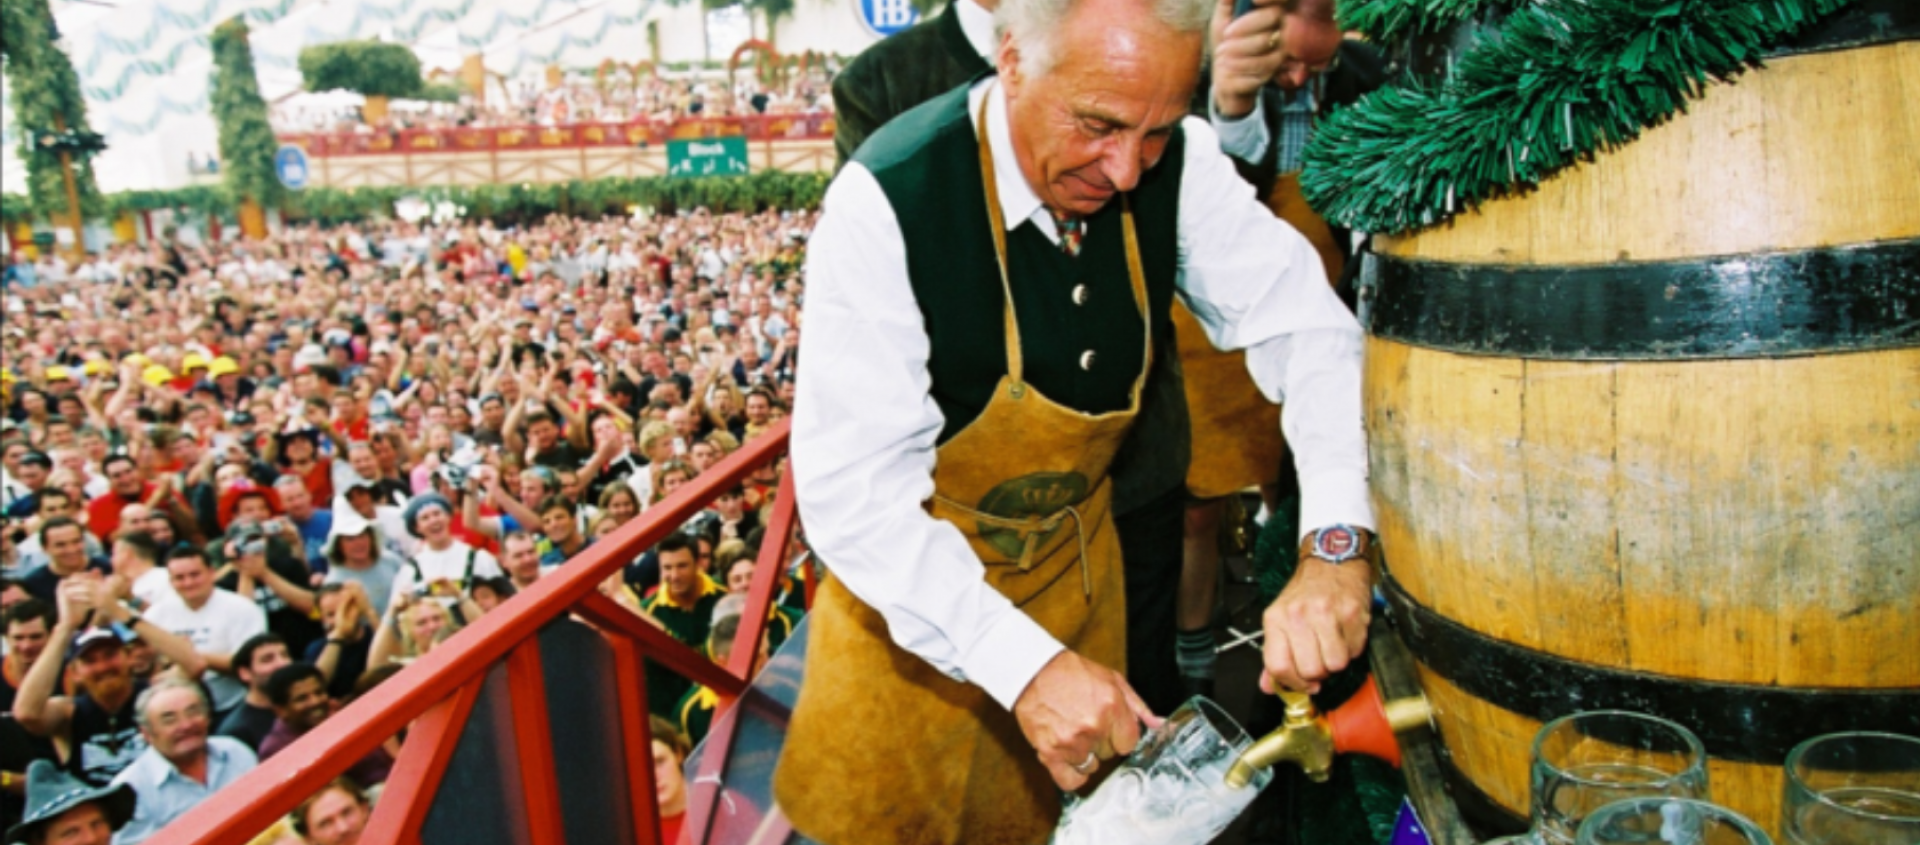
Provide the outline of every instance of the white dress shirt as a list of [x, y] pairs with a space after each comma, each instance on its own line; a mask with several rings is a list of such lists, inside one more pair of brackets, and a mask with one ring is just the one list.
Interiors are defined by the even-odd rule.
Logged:
[[[797, 500], [812, 547], [851, 592], [883, 615], [893, 641], [955, 679], [975, 683], [1009, 710], [1030, 680], [1063, 646], [984, 581], [984, 567], [956, 527], [931, 517], [922, 507], [932, 494], [936, 442], [945, 420], [930, 394], [929, 341], [910, 285], [903, 237], [889, 202], [871, 172], [855, 161], [830, 186], [809, 248], [807, 332], [803, 335], [792, 438]], [[1284, 405], [1282, 427], [1296, 455], [1303, 492], [1303, 528], [1340, 523], [1373, 527], [1361, 406], [1362, 332], [1329, 286], [1316, 251], [1300, 234], [1269, 213], [1235, 172], [1204, 120], [1188, 118], [1178, 225], [1180, 294], [1218, 348], [1247, 350], [1248, 372], [1270, 400], [1297, 397]], [[1000, 203], [1009, 230], [1031, 219], [1049, 239], [1058, 237], [1050, 214], [1015, 164], [1002, 89], [988, 78], [971, 89], [969, 115], [987, 97]], [[1014, 278], [1013, 284], [1042, 284], [1051, 280]]]

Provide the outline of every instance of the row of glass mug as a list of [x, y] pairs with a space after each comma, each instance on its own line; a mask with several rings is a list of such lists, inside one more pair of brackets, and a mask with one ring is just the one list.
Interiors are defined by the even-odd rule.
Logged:
[[[1491, 845], [1771, 845], [1774, 841], [1748, 818], [1711, 803], [1706, 754], [1700, 740], [1685, 727], [1664, 719], [1619, 710], [1574, 714], [1546, 723], [1534, 740], [1530, 774], [1532, 829], [1521, 835], [1494, 840]], [[1780, 829], [1787, 845], [1920, 845], [1920, 738], [1865, 732], [1829, 734], [1802, 742], [1787, 755]]]

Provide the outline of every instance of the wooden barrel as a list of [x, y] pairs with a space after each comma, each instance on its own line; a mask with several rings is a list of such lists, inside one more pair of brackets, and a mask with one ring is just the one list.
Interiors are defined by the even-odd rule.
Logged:
[[1782, 761], [1793, 743], [1827, 731], [1873, 729], [1920, 736], [1920, 41], [1887, 37], [1868, 44], [1785, 57], [1711, 90], [1684, 115], [1521, 196], [1494, 201], [1441, 227], [1378, 242], [1362, 277], [1363, 317], [1369, 328], [1365, 396], [1389, 594], [1396, 624], [1419, 660], [1462, 808], [1498, 829], [1527, 815], [1529, 742], [1543, 721], [1574, 711], [1617, 708], [1663, 715], [1697, 731], [1709, 751], [1712, 798], [1777, 831]]

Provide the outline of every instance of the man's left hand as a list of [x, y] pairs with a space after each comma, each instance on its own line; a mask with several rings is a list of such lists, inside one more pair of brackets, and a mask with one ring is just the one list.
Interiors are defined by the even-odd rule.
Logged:
[[1303, 542], [1299, 556], [1300, 564], [1292, 579], [1263, 615], [1265, 669], [1259, 685], [1264, 692], [1276, 692], [1279, 687], [1317, 693], [1322, 680], [1348, 666], [1363, 651], [1371, 618], [1371, 573], [1367, 561], [1362, 558], [1335, 565], [1310, 555], [1308, 545]]

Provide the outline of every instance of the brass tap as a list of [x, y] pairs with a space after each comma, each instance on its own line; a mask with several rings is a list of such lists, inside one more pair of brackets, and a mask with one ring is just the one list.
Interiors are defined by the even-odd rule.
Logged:
[[1328, 781], [1334, 753], [1332, 732], [1326, 720], [1320, 716], [1308, 693], [1283, 690], [1279, 694], [1287, 708], [1282, 726], [1256, 742], [1236, 760], [1226, 775], [1226, 784], [1233, 789], [1244, 789], [1258, 772], [1281, 762], [1291, 762], [1299, 766], [1311, 781], [1318, 783]]

